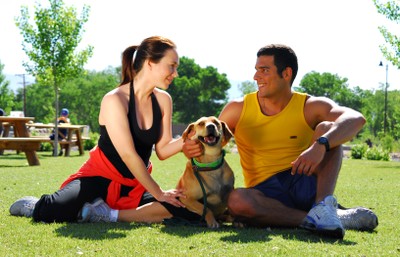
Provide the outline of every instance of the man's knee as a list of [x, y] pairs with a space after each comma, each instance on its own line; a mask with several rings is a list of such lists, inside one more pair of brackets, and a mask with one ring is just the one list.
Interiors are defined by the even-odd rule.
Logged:
[[252, 199], [248, 197], [248, 193], [247, 190], [249, 189], [240, 188], [232, 191], [229, 196], [228, 201], [228, 208], [230, 212], [233, 216], [241, 216], [246, 213], [247, 214], [243, 216], [247, 216], [252, 213], [253, 208]]

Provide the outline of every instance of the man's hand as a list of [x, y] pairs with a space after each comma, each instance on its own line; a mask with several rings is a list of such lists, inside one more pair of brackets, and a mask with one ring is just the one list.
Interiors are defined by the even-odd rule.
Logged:
[[300, 174], [304, 174], [308, 176], [312, 175], [316, 170], [316, 169], [323, 159], [325, 154], [325, 151], [324, 146], [322, 146], [318, 144], [313, 144], [313, 145], [300, 154], [298, 158], [294, 161], [290, 164], [292, 164], [292, 168], [291, 173], [293, 175], [296, 173]]
[[203, 148], [201, 142], [197, 140], [193, 140], [189, 139], [195, 134], [195, 131], [191, 131], [188, 135], [184, 142], [183, 147], [182, 145], [182, 150], [185, 155], [188, 159], [202, 155], [203, 151]]

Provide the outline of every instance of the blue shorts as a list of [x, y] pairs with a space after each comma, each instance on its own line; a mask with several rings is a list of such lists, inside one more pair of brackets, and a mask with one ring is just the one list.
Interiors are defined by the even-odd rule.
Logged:
[[279, 173], [271, 177], [257, 185], [253, 188], [263, 193], [266, 197], [275, 199], [281, 202], [285, 205], [289, 207], [306, 211], [310, 210], [315, 202], [317, 181], [316, 176], [312, 176], [300, 175], [296, 173], [295, 175], [291, 175], [291, 169]]

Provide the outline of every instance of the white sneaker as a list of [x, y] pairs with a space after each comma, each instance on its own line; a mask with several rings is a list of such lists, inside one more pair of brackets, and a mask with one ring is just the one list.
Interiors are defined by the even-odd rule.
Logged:
[[78, 215], [78, 222], [82, 223], [85, 222], [112, 222], [111, 217], [111, 208], [104, 202], [102, 198], [97, 198], [91, 203], [85, 203]]
[[345, 234], [345, 230], [340, 220], [339, 219], [336, 211], [337, 207], [337, 202], [335, 198], [331, 195], [324, 197], [324, 200], [315, 205], [309, 212], [303, 222], [300, 227], [320, 234], [342, 239]]
[[11, 205], [9, 211], [11, 215], [15, 216], [19, 216], [32, 217], [33, 211], [35, 207], [35, 205], [39, 199], [35, 197], [31, 196], [27, 196], [20, 199], [19, 199]]
[[353, 230], [366, 231], [370, 231], [374, 229], [378, 226], [378, 219], [376, 215], [370, 210], [366, 208], [362, 207], [355, 207], [357, 208], [341, 209], [337, 209], [337, 214], [342, 224], [345, 229]]

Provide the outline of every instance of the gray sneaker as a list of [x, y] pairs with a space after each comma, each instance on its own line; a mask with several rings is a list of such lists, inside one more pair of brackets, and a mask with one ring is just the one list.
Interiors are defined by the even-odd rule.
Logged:
[[35, 205], [39, 199], [35, 197], [31, 196], [26, 196], [14, 202], [10, 207], [9, 211], [11, 215], [15, 216], [19, 216], [32, 217], [33, 211], [35, 207]]
[[329, 195], [324, 198], [324, 200], [315, 205], [309, 212], [303, 222], [300, 226], [302, 228], [324, 235], [342, 239], [345, 234], [345, 230], [341, 222], [338, 217], [336, 210], [337, 206], [337, 201], [333, 196]]
[[344, 228], [349, 230], [370, 231], [374, 230], [378, 225], [378, 218], [375, 213], [368, 209], [363, 207], [355, 207], [357, 208], [341, 209], [337, 209], [337, 214]]
[[91, 203], [85, 203], [83, 207], [78, 215], [78, 221], [79, 223], [90, 222], [92, 223], [97, 222], [112, 222], [110, 217], [111, 209], [103, 200], [102, 198], [97, 198]]

